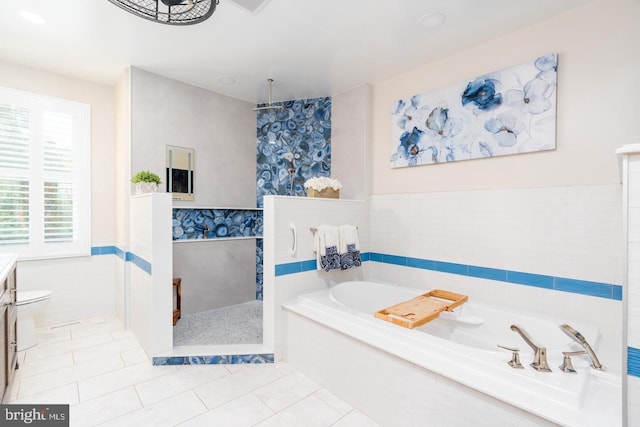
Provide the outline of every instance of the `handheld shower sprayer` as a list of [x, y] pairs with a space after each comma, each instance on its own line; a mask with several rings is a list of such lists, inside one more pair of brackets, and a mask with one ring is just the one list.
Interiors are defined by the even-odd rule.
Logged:
[[563, 324], [559, 326], [562, 331], [568, 336], [583, 347], [589, 356], [591, 360], [591, 367], [594, 369], [603, 371], [607, 368], [600, 363], [595, 353], [583, 335], [567, 324]]

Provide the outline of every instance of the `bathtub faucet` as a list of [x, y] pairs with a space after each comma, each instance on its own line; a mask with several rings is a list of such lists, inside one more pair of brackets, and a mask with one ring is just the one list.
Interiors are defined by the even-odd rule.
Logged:
[[548, 365], [547, 358], [546, 348], [537, 343], [524, 329], [517, 325], [511, 325], [510, 329], [520, 334], [520, 335], [524, 340], [534, 351], [534, 361], [529, 365], [538, 371], [547, 372], [552, 372]]
[[604, 371], [606, 369], [600, 362], [592, 348], [582, 334], [581, 334], [573, 328], [567, 324], [560, 325], [560, 329], [577, 343], [581, 345], [589, 356], [591, 360], [591, 366], [593, 369], [600, 370]]

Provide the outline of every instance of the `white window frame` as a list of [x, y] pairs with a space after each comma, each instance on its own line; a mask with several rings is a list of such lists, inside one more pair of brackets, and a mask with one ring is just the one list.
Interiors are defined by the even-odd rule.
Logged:
[[[0, 86], [0, 103], [22, 106], [29, 108], [30, 159], [28, 172], [8, 169], [0, 170], [0, 174], [12, 177], [26, 177], [29, 181], [29, 244], [0, 244], [0, 253], [16, 253], [20, 260], [89, 256], [91, 252], [91, 152], [90, 105], [73, 101], [6, 88]], [[43, 187], [45, 180], [50, 178], [44, 170], [43, 155], [44, 150], [43, 131], [41, 124], [44, 111], [67, 114], [73, 117], [73, 165], [72, 180], [77, 186], [74, 201], [74, 208], [78, 208], [77, 219], [74, 223], [74, 239], [70, 242], [44, 242], [44, 191]]]

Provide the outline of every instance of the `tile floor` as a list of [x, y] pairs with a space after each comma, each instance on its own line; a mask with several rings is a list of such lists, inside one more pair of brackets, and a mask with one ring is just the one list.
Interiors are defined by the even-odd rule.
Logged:
[[38, 332], [40, 342], [37, 346], [19, 353], [19, 368], [4, 403], [51, 404], [70, 403], [70, 424], [77, 427], [100, 426], [264, 426], [377, 426], [374, 422], [328, 391], [284, 363], [261, 365], [223, 365], [153, 366], [130, 331], [125, 330], [116, 318], [95, 317], [75, 324], [53, 329], [41, 328]]

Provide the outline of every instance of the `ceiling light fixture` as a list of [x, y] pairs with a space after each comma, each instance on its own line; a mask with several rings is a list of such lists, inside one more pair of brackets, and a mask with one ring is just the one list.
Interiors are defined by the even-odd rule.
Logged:
[[427, 28], [432, 29], [436, 28], [440, 26], [445, 22], [446, 18], [444, 14], [438, 12], [426, 14], [419, 18], [418, 22], [424, 27]]
[[214, 12], [220, 0], [107, 0], [110, 2], [135, 15], [156, 22], [171, 25], [190, 25], [202, 22], [209, 18]]
[[218, 76], [217, 80], [222, 84], [227, 85], [231, 85], [235, 84], [236, 80], [236, 79], [230, 76], [222, 75], [220, 76]]

